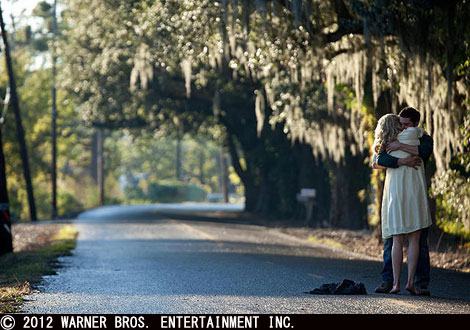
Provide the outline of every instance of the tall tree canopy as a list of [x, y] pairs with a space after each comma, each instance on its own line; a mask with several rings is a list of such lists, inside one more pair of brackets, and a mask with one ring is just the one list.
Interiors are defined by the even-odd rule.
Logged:
[[231, 154], [234, 167], [244, 184], [248, 211], [295, 215], [295, 193], [303, 186], [315, 186], [321, 192], [327, 215], [321, 215], [337, 225], [364, 226], [369, 196], [377, 189], [367, 166], [372, 132], [378, 117], [389, 112], [396, 112], [402, 105], [413, 105], [421, 111], [425, 128], [435, 139], [435, 157], [438, 174], [452, 167], [452, 159], [464, 151], [462, 132], [459, 128], [468, 114], [469, 52], [469, 25], [460, 23], [469, 21], [468, 1], [331, 0], [327, 1], [305, 0], [202, 0], [80, 1], [68, 0], [66, 14], [68, 28], [62, 54], [64, 65], [63, 86], [77, 97], [83, 119], [92, 122], [106, 122], [109, 127], [177, 127], [188, 130], [219, 125], [224, 128], [225, 143]]

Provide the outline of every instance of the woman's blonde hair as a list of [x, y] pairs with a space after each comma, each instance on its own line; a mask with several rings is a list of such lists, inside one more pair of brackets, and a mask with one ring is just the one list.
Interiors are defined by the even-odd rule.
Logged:
[[398, 116], [394, 114], [386, 114], [379, 119], [377, 126], [375, 130], [375, 138], [373, 146], [373, 149], [376, 154], [380, 153], [385, 147], [385, 145], [397, 139], [398, 134], [402, 131], [402, 126]]

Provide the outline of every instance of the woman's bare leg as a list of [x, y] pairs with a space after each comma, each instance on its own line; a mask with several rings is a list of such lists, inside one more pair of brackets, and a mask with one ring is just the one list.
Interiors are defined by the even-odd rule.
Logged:
[[390, 293], [396, 293], [400, 291], [400, 278], [401, 270], [403, 259], [403, 245], [404, 235], [393, 235], [392, 255], [392, 259], [393, 275], [394, 280], [393, 281], [393, 287]]
[[416, 290], [414, 286], [414, 278], [416, 271], [417, 264], [419, 255], [419, 241], [421, 232], [420, 230], [411, 233], [407, 235], [409, 243], [408, 250], [408, 277], [407, 282], [406, 289], [412, 293], [416, 293]]

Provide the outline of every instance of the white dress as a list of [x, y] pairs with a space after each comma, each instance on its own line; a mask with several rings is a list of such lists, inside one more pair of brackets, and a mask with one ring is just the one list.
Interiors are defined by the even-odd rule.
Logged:
[[[382, 220], [382, 235], [385, 240], [393, 235], [409, 233], [431, 226], [431, 219], [427, 196], [427, 190], [423, 163], [416, 169], [406, 166], [401, 166], [398, 168], [387, 168], [383, 195], [381, 216]], [[404, 144], [416, 146], [420, 144], [419, 139], [423, 133], [422, 129], [415, 127], [404, 129], [398, 136], [398, 141]], [[390, 155], [399, 158], [404, 158], [410, 156], [410, 154], [400, 150], [390, 152]]]

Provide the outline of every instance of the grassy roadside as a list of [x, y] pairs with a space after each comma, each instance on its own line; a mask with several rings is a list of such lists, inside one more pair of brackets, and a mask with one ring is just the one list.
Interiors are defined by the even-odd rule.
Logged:
[[53, 275], [58, 266], [56, 258], [66, 255], [70, 255], [71, 250], [75, 248], [75, 243], [78, 232], [73, 225], [62, 225], [55, 230], [50, 235], [43, 245], [33, 247], [35, 249], [16, 252], [0, 257], [0, 313], [9, 313], [17, 311], [23, 302], [23, 297], [32, 291], [30, 286], [38, 283], [43, 275]]
[[338, 249], [347, 250], [347, 246], [333, 239], [327, 238], [322, 238], [314, 235], [310, 235], [307, 240], [312, 243], [314, 244], [318, 244], [327, 246], [334, 249]]

